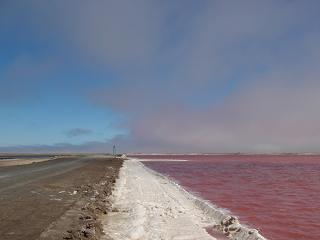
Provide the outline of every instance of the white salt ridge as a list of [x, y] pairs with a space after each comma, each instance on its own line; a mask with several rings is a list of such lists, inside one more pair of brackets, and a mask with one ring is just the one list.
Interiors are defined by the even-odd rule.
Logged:
[[[210, 240], [217, 239], [208, 234], [205, 228], [219, 225], [222, 230], [228, 230], [230, 239], [247, 240], [266, 240], [256, 230], [252, 230], [240, 224], [229, 215], [228, 212], [213, 205], [189, 193], [179, 185], [162, 175], [146, 167], [141, 163], [134, 159], [123, 162], [124, 164], [120, 171], [120, 176], [117, 181], [113, 196], [113, 212], [109, 214], [104, 223], [104, 229], [106, 236], [110, 236], [113, 240], [143, 240], [165, 240], [169, 239], [176, 240], [193, 240], [197, 239], [202, 240]], [[238, 231], [229, 231], [234, 229]]]
[[190, 160], [182, 159], [139, 159], [140, 162], [154, 162], [152, 161], [160, 162], [158, 161], [163, 162], [185, 162]]

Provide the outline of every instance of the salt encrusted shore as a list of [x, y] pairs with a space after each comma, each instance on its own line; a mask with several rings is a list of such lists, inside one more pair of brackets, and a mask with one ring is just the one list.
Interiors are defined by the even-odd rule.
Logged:
[[155, 240], [160, 239], [165, 240], [170, 239], [174, 240], [189, 239], [209, 240], [216, 239], [228, 239], [223, 237], [216, 232], [221, 232], [230, 239], [247, 240], [266, 240], [257, 231], [244, 226], [239, 223], [236, 217], [231, 216], [228, 212], [213, 205], [189, 193], [176, 183], [164, 176], [146, 167], [136, 159], [130, 159], [125, 161], [120, 171], [119, 178], [115, 185], [115, 189], [111, 198], [112, 203], [112, 210], [103, 222], [105, 235], [103, 239], [126, 240]]

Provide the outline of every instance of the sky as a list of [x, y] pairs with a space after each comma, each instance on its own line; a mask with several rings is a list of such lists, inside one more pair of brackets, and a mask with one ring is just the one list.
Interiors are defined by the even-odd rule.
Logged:
[[320, 14], [320, 2], [316, 0], [301, 1], [289, 0], [233, 0], [227, 1], [199, 0], [94, 0], [90, 1], [80, 0], [0, 0], [0, 152], [111, 152], [114, 143], [120, 152], [173, 153], [240, 153], [320, 152]]

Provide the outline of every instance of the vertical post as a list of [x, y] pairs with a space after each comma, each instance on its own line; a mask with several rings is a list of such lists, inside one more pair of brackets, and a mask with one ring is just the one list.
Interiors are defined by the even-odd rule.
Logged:
[[113, 145], [113, 154], [115, 157], [116, 153], [116, 147], [117, 146]]

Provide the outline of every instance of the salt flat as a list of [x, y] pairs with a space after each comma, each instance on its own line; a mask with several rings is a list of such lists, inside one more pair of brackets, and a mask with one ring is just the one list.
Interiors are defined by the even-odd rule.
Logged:
[[207, 233], [204, 227], [214, 224], [201, 209], [196, 206], [193, 200], [183, 193], [181, 189], [170, 182], [168, 179], [154, 173], [139, 162], [135, 160], [127, 160], [124, 164], [120, 172], [120, 178], [117, 182], [115, 191], [113, 195], [114, 200], [113, 211], [104, 222], [104, 232], [113, 239], [132, 240], [137, 239], [152, 240], [162, 239], [185, 240], [190, 239], [209, 240], [216, 239]]

